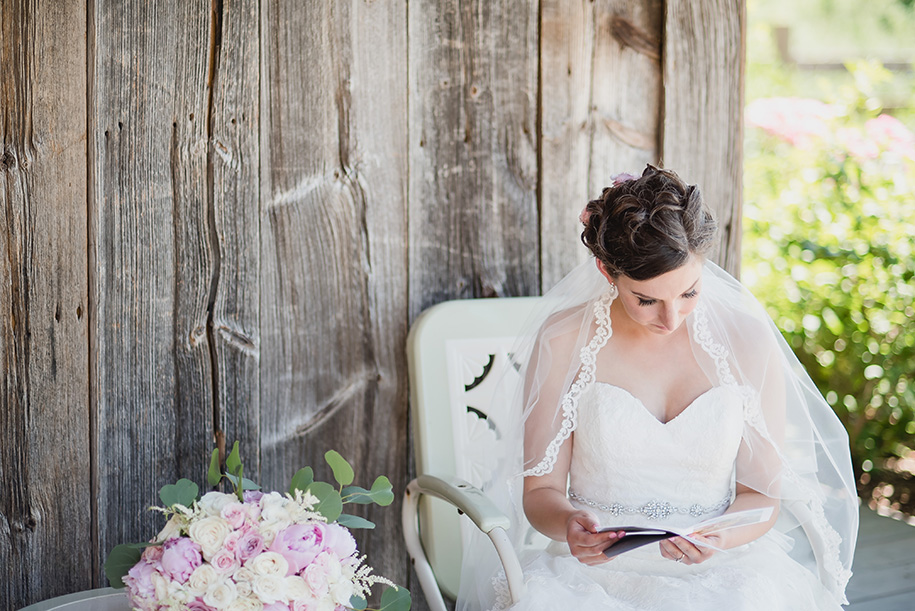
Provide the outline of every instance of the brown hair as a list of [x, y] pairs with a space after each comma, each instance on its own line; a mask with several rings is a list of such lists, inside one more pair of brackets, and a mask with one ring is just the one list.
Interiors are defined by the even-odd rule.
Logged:
[[648, 165], [641, 177], [615, 184], [604, 189], [600, 197], [588, 203], [583, 217], [585, 226], [581, 236], [582, 241], [612, 276], [624, 275], [637, 280], [646, 280], [676, 269], [685, 264], [691, 254], [705, 256], [714, 245], [717, 238], [717, 222], [712, 212], [705, 204], [698, 186], [685, 184], [675, 172]]

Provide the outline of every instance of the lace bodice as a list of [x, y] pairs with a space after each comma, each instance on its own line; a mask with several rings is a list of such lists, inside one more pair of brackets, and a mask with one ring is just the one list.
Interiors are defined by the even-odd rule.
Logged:
[[[743, 399], [735, 387], [714, 387], [698, 397], [674, 419], [664, 424], [655, 418], [638, 399], [622, 388], [596, 381], [586, 389], [579, 400], [578, 429], [574, 432], [570, 484], [573, 502], [595, 512], [604, 526], [635, 525], [688, 525], [724, 512], [734, 485], [734, 466], [743, 428]], [[649, 505], [663, 510], [637, 513], [631, 510]], [[664, 516], [664, 504], [669, 504], [669, 515]]]

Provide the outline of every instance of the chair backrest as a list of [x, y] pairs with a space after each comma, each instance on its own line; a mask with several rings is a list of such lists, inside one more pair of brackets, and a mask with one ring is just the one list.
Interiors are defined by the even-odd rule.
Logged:
[[[511, 397], [511, 385], [520, 383], [520, 376], [511, 364], [509, 353], [538, 301], [536, 297], [448, 301], [431, 307], [419, 316], [410, 330], [407, 350], [411, 391], [411, 408], [415, 441], [414, 448], [417, 474], [429, 474], [441, 477], [457, 476], [478, 487], [489, 480], [495, 465], [504, 453], [499, 437], [507, 415], [508, 401], [493, 401], [494, 391], [498, 388], [500, 397]], [[443, 592], [454, 599], [459, 583], [462, 545], [469, 535], [467, 520], [461, 520], [453, 507], [436, 498], [422, 497], [419, 514], [423, 547]]]

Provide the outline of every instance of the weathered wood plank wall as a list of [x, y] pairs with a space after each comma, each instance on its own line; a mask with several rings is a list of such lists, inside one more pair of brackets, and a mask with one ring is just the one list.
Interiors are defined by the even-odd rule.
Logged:
[[84, 2], [54, 3], [25, 1], [3, 4], [0, 14], [0, 358], [4, 364], [0, 389], [0, 589], [0, 609], [83, 588], [90, 583], [92, 556], [88, 366], [88, 281], [86, 143], [86, 8]]
[[[48, 597], [104, 583], [100, 563], [115, 542], [151, 537], [159, 522], [145, 511], [160, 486], [184, 475], [203, 483], [203, 463], [212, 446], [240, 440], [249, 475], [271, 488], [281, 488], [300, 465], [323, 466], [323, 451], [334, 447], [355, 462], [364, 481], [384, 472], [402, 490], [411, 475], [404, 342], [409, 324], [423, 309], [443, 299], [534, 294], [549, 288], [584, 256], [578, 241], [577, 213], [618, 171], [636, 171], [659, 159], [701, 184], [728, 231], [719, 260], [734, 270], [738, 243], [743, 11], [740, 3], [715, 0], [687, 3], [652, 0], [409, 0], [372, 1], [168, 0], [153, 2], [0, 0], [0, 247], [3, 389], [0, 393], [0, 565], [11, 569], [0, 590], [0, 608], [14, 608]], [[407, 563], [396, 508], [370, 511], [379, 528], [359, 543], [379, 572], [412, 588], [417, 609], [427, 608]]]

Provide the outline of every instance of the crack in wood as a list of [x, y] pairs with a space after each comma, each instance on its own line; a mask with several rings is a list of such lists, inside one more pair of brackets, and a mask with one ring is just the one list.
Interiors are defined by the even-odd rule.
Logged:
[[219, 69], [223, 32], [224, 8], [223, 0], [212, 0], [211, 9], [211, 22], [207, 87], [207, 99], [206, 142], [208, 142], [206, 180], [207, 217], [209, 245], [213, 260], [207, 306], [206, 340], [210, 356], [212, 411], [214, 437], [222, 432], [221, 422], [223, 418], [220, 397], [219, 362], [215, 332], [215, 313], [222, 263], [216, 211], [214, 156], [218, 154], [225, 162], [225, 157], [219, 149], [213, 134], [215, 130], [215, 108], [214, 93]]

